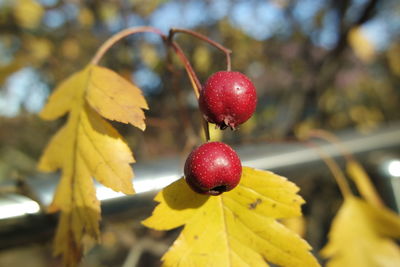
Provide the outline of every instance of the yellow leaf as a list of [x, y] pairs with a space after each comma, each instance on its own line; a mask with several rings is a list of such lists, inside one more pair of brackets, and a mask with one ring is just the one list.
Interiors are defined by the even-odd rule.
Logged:
[[80, 44], [77, 39], [73, 38], [68, 38], [63, 41], [60, 47], [61, 52], [63, 56], [70, 60], [74, 60], [78, 58], [81, 54], [81, 48]]
[[306, 233], [306, 222], [305, 218], [301, 216], [302, 217], [296, 217], [286, 218], [279, 221], [289, 229], [294, 232], [298, 234], [299, 236], [304, 237]]
[[327, 266], [331, 267], [354, 266], [361, 266], [365, 267], [374, 266], [388, 267], [400, 266], [400, 252], [399, 248], [391, 238], [400, 238], [400, 218], [394, 213], [383, 207], [377, 208], [358, 198], [354, 197], [347, 197], [342, 207], [341, 207], [334, 220], [329, 235], [329, 242], [321, 252], [323, 256], [330, 259]]
[[362, 196], [370, 203], [378, 207], [382, 207], [383, 203], [379, 196], [368, 175], [363, 168], [359, 163], [353, 160], [348, 160], [346, 168], [347, 168], [347, 172], [352, 179], [355, 183]]
[[105, 22], [110, 21], [116, 18], [119, 14], [119, 10], [118, 6], [110, 2], [102, 2], [102, 3], [100, 6], [99, 14], [101, 21]]
[[21, 68], [23, 67], [22, 60], [18, 60], [18, 58], [17, 58], [9, 64], [4, 66], [0, 66], [0, 85], [2, 85], [7, 78], [13, 73], [17, 71]]
[[122, 78], [114, 72], [105, 68], [97, 66], [92, 66], [92, 70], [90, 76], [90, 82], [88, 85], [87, 99], [91, 106], [100, 114], [106, 118], [125, 123], [129, 123], [143, 130], [145, 129], [144, 116], [142, 109], [148, 109], [147, 104], [139, 88], [133, 85], [126, 80]]
[[142, 44], [140, 51], [141, 55], [141, 59], [142, 59], [144, 63], [152, 69], [156, 68], [156, 67], [160, 60], [160, 58], [158, 55], [157, 50], [153, 45], [147, 44]]
[[[208, 123], [208, 126], [210, 138], [213, 141], [222, 141], [223, 137], [223, 131], [214, 124]], [[205, 139], [205, 134], [203, 129], [200, 129], [199, 131], [199, 135], [200, 133], [202, 139]]]
[[92, 12], [89, 8], [81, 7], [79, 11], [78, 20], [81, 25], [86, 28], [90, 28], [94, 24], [95, 18]]
[[[55, 239], [54, 254], [63, 256], [65, 265], [74, 266], [78, 263], [83, 251], [85, 238], [89, 237], [97, 241], [99, 236], [100, 204], [96, 197], [93, 178], [111, 189], [128, 194], [134, 193], [132, 185], [133, 172], [129, 164], [135, 162], [127, 144], [114, 128], [97, 113], [88, 103], [89, 95], [88, 91], [95, 91], [99, 88], [105, 88], [106, 92], [113, 92], [112, 86], [127, 85], [118, 81], [118, 75], [106, 69], [90, 65], [83, 70], [73, 75], [61, 84], [50, 97], [49, 101], [40, 114], [43, 119], [55, 119], [68, 112], [69, 113], [67, 122], [51, 140], [44, 152], [39, 163], [39, 169], [43, 171], [54, 171], [61, 168], [62, 176], [49, 211], [61, 211], [60, 220]], [[106, 112], [112, 108], [119, 109], [115, 106], [122, 103], [116, 95], [114, 103], [104, 97]], [[138, 102], [131, 95], [139, 92], [127, 93], [119, 88], [119, 95], [126, 95], [126, 99]], [[138, 105], [141, 107], [145, 105], [144, 99], [140, 99]], [[96, 99], [95, 103], [102, 105], [101, 100]], [[133, 86], [127, 86], [124, 90], [131, 90]], [[101, 87], [96, 87], [97, 83], [101, 83]], [[104, 76], [110, 78], [104, 81]], [[129, 105], [128, 101], [123, 103]]]
[[350, 44], [353, 49], [355, 54], [362, 60], [366, 62], [371, 62], [373, 59], [375, 55], [375, 48], [373, 44], [371, 42], [365, 35], [360, 27], [357, 27], [350, 30], [348, 38]]
[[399, 44], [398, 42], [391, 45], [387, 52], [387, 56], [388, 64], [391, 70], [395, 75], [400, 76], [400, 42]]
[[32, 59], [30, 59], [34, 62], [43, 62], [49, 58], [52, 55], [53, 45], [49, 40], [44, 38], [39, 38], [29, 37], [24, 40], [27, 44], [28, 42], [27, 48], [29, 55]]
[[258, 125], [257, 120], [257, 114], [252, 114], [254, 115], [243, 124], [241, 126], [240, 131], [247, 135], [248, 135], [252, 134], [257, 125]]
[[164, 266], [268, 266], [266, 261], [283, 266], [318, 266], [317, 262], [309, 251], [311, 247], [297, 235], [280, 224], [277, 219], [293, 217], [301, 215], [300, 205], [305, 202], [297, 193], [298, 189], [295, 185], [284, 178], [269, 172], [244, 167], [241, 182], [238, 187], [231, 191], [215, 197], [206, 196], [195, 193], [189, 188], [183, 178], [172, 184], [159, 193], [155, 199], [159, 204], [155, 209], [151, 217], [142, 222], [145, 226], [160, 230], [168, 230], [184, 225], [183, 231], [170, 249], [163, 257]]
[[211, 63], [211, 57], [209, 49], [203, 46], [200, 46], [196, 47], [194, 52], [193, 55], [193, 62], [194, 60], [195, 69], [201, 72], [206, 72], [209, 70]]
[[41, 20], [44, 13], [44, 9], [43, 8], [37, 1], [33, 0], [18, 0], [16, 1], [15, 2], [14, 11], [14, 15], [19, 25], [25, 28], [32, 29], [36, 28], [39, 24]]
[[42, 119], [49, 120], [54, 120], [62, 116], [70, 110], [72, 109], [74, 103], [78, 103], [83, 97], [87, 83], [90, 68], [88, 67], [83, 70], [79, 72], [75, 73], [61, 83], [54, 91], [51, 95], [46, 105], [39, 114]]

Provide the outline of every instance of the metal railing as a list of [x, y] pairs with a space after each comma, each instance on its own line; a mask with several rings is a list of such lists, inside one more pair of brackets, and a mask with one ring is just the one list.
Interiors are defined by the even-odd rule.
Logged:
[[[37, 201], [21, 195], [11, 194], [0, 195], [0, 249], [13, 245], [17, 245], [21, 243], [49, 237], [52, 233], [57, 220], [55, 215], [46, 214], [38, 203], [46, 206], [50, 203], [58, 181], [55, 175], [47, 175], [37, 174], [40, 176], [28, 180], [28, 186]], [[97, 196], [102, 201], [103, 217], [118, 212], [130, 211], [132, 216], [148, 214], [153, 206], [152, 202], [155, 192], [181, 177], [182, 173], [183, 159], [174, 158], [156, 160], [151, 162], [140, 162], [134, 165], [135, 176], [134, 184], [137, 194], [133, 196], [127, 196], [113, 191], [97, 184]], [[261, 169], [268, 169], [291, 178], [296, 176], [296, 174], [319, 169], [326, 173], [328, 172], [317, 152], [301, 143], [275, 144], [264, 144], [240, 146], [236, 148], [244, 166], [248, 166]], [[398, 157], [400, 152], [400, 124], [394, 124], [391, 126], [382, 128], [372, 133], [365, 135], [350, 131], [342, 133], [338, 136], [342, 139], [344, 145], [353, 153], [361, 158], [372, 153], [382, 152], [386, 156], [380, 157], [381, 162], [376, 162], [376, 167], [383, 168], [387, 175], [386, 184], [393, 192], [392, 207], [396, 207], [396, 197], [400, 197], [400, 181], [395, 179], [397, 175], [396, 171], [400, 171], [400, 162]], [[319, 142], [329, 157], [341, 157], [340, 153], [333, 145]]]

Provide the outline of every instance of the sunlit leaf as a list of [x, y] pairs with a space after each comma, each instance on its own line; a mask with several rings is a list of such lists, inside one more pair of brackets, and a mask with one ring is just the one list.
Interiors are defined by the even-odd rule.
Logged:
[[49, 58], [52, 55], [53, 45], [48, 39], [42, 38], [36, 38], [30, 37], [32, 38], [26, 38], [28, 39], [24, 41], [29, 44], [27, 47], [29, 52], [28, 53], [32, 58], [33, 63], [34, 62], [42, 62]]
[[356, 27], [356, 28], [351, 29], [348, 36], [348, 40], [356, 55], [362, 60], [366, 62], [371, 62], [375, 55], [375, 48], [373, 44], [365, 35], [365, 34], [360, 27]]
[[25, 28], [31, 29], [36, 28], [39, 24], [41, 20], [44, 13], [44, 9], [43, 8], [37, 1], [33, 0], [16, 0], [14, 4], [14, 15], [16, 18], [19, 25]]
[[306, 233], [306, 221], [304, 217], [302, 216], [298, 216], [300, 217], [294, 217], [282, 219], [279, 221], [289, 229], [294, 232], [298, 234], [299, 236], [304, 237]]
[[[209, 132], [211, 140], [216, 141], [221, 141], [223, 138], [223, 130], [219, 129], [215, 124], [208, 123]], [[204, 139], [205, 139], [205, 134], [203, 129], [201, 129], [200, 132], [201, 137]]]
[[231, 191], [215, 197], [211, 197], [194, 193], [187, 185], [183, 178], [172, 184], [159, 193], [155, 199], [159, 204], [151, 216], [142, 223], [147, 226], [159, 230], [168, 230], [181, 226], [185, 227], [168, 252], [163, 256], [164, 266], [268, 266], [268, 262], [284, 266], [318, 266], [317, 262], [309, 251], [311, 247], [296, 234], [284, 227], [277, 219], [293, 217], [301, 215], [300, 205], [305, 202], [297, 193], [298, 189], [295, 185], [284, 178], [269, 172], [244, 167], [240, 185]]
[[375, 188], [371, 182], [371, 180], [368, 175], [360, 164], [350, 159], [347, 163], [347, 171], [349, 175], [355, 183], [362, 196], [369, 202], [373, 205], [377, 206], [379, 207], [383, 205], [383, 204], [377, 193]]
[[62, 82], [54, 91], [50, 96], [48, 102], [42, 110], [40, 114], [40, 118], [47, 120], [53, 120], [58, 118], [64, 115], [69, 111], [73, 109], [73, 105], [77, 105], [77, 108], [80, 109], [82, 104], [78, 102], [82, 102], [86, 88], [86, 83], [88, 79], [90, 68], [86, 68], [79, 72], [75, 73]]
[[21, 68], [23, 67], [22, 61], [17, 59], [16, 59], [9, 64], [5, 66], [1, 66], [0, 69], [0, 85], [4, 83], [7, 78], [13, 73], [17, 71]]
[[156, 67], [160, 60], [160, 56], [159, 58], [156, 48], [154, 46], [147, 44], [143, 44], [140, 49], [141, 57], [141, 58], [146, 65], [152, 69], [153, 69]]
[[139, 88], [132, 84], [109, 69], [97, 66], [92, 66], [90, 74], [90, 83], [88, 84], [87, 99], [93, 108], [100, 114], [107, 119], [114, 120], [125, 123], [129, 123], [143, 130], [145, 129], [144, 116], [142, 109], [148, 109], [147, 104]]
[[203, 46], [199, 46], [194, 50], [193, 57], [194, 65], [195, 69], [201, 72], [205, 72], [204, 73], [208, 71], [210, 67], [212, 59], [211, 58], [210, 52], [208, 48]]
[[78, 58], [81, 54], [82, 53], [81, 48], [77, 39], [71, 38], [67, 38], [69, 39], [65, 39], [62, 43], [60, 49], [63, 56], [71, 60], [74, 60]]
[[373, 206], [362, 200], [355, 197], [347, 197], [342, 207], [341, 207], [334, 220], [329, 235], [329, 242], [320, 253], [325, 257], [330, 259], [326, 265], [331, 267], [356, 266], [361, 266], [365, 267], [374, 266], [389, 267], [400, 266], [400, 251], [398, 245], [394, 242], [393, 238], [400, 238], [400, 218], [394, 213], [385, 208], [378, 208]]
[[398, 76], [400, 76], [400, 43], [396, 43], [392, 45], [391, 46], [387, 52], [387, 57], [389, 66], [392, 72]]
[[[138, 88], [129, 84], [115, 73], [107, 69], [92, 65], [90, 65], [81, 71], [74, 74], [63, 82], [55, 90], [40, 115], [42, 118], [52, 120], [69, 113], [67, 122], [50, 141], [39, 162], [39, 169], [43, 171], [54, 171], [61, 168], [62, 176], [49, 211], [61, 211], [60, 220], [56, 235], [54, 251], [56, 255], [63, 255], [65, 265], [75, 266], [81, 257], [84, 246], [83, 238], [88, 236], [97, 241], [99, 236], [100, 204], [96, 197], [93, 179], [114, 190], [129, 194], [135, 193], [132, 186], [133, 173], [130, 165], [134, 159], [126, 143], [116, 130], [93, 109], [100, 110], [100, 114], [122, 122], [129, 122], [119, 112], [122, 104], [134, 108], [128, 115], [132, 115], [134, 123], [144, 128], [142, 109], [137, 117], [134, 112], [143, 107], [148, 107]], [[99, 90], [104, 94], [102, 99], [98, 98]], [[112, 110], [116, 113], [111, 117]], [[95, 106], [91, 107], [89, 103]]]
[[78, 18], [79, 23], [84, 27], [90, 28], [94, 23], [95, 19], [93, 14], [91, 10], [87, 8], [82, 7], [81, 9], [80, 7]]

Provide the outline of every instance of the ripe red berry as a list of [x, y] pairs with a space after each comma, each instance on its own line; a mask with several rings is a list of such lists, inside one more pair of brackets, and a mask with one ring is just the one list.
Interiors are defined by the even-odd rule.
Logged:
[[219, 128], [224, 129], [229, 126], [231, 129], [235, 129], [239, 125], [243, 123], [249, 119], [255, 111], [257, 102], [256, 90], [253, 84], [247, 76], [239, 72], [227, 71], [219, 71], [210, 76], [200, 92], [199, 103], [200, 108], [206, 120], [211, 123], [215, 123]]
[[214, 195], [218, 195], [224, 192], [229, 191], [236, 187], [240, 181], [242, 170], [241, 162], [235, 151], [229, 146], [220, 142], [208, 142], [193, 150], [185, 162], [184, 172], [186, 181], [191, 188], [196, 192], [203, 194]]

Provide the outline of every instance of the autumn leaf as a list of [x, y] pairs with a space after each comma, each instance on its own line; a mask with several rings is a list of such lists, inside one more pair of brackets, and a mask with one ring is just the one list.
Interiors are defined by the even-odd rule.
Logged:
[[365, 34], [362, 29], [361, 27], [356, 27], [351, 29], [348, 35], [348, 41], [354, 52], [360, 59], [368, 63], [369, 63], [374, 59], [376, 52], [376, 47], [374, 47], [374, 45]]
[[322, 256], [330, 259], [326, 266], [332, 267], [353, 266], [364, 266], [362, 267], [377, 266], [385, 267], [394, 266], [400, 266], [400, 252], [399, 248], [393, 239], [400, 238], [400, 219], [397, 215], [386, 208], [382, 207], [378, 208], [359, 198], [352, 196], [348, 196], [339, 211], [333, 222], [331, 230], [329, 234], [329, 243], [325, 246], [321, 252]]
[[369, 203], [374, 205], [378, 207], [382, 207], [384, 205], [370, 179], [368, 175], [364, 169], [359, 163], [354, 160], [348, 160], [346, 165], [346, 169], [349, 176], [355, 183], [360, 193]]
[[49, 211], [61, 211], [60, 220], [56, 234], [54, 251], [56, 255], [62, 255], [66, 266], [75, 266], [81, 257], [84, 246], [82, 240], [86, 235], [98, 241], [99, 235], [100, 204], [96, 197], [93, 179], [114, 190], [129, 194], [135, 193], [132, 186], [133, 171], [129, 164], [135, 162], [132, 153], [124, 140], [118, 133], [101, 115], [109, 119], [131, 124], [141, 129], [145, 129], [143, 108], [147, 108], [146, 102], [138, 89], [110, 70], [94, 65], [90, 65], [81, 71], [74, 74], [59, 85], [55, 90], [40, 115], [43, 119], [54, 120], [65, 114], [69, 113], [67, 122], [50, 141], [39, 162], [39, 169], [43, 171], [51, 171], [62, 170], [62, 176]]
[[143, 221], [143, 225], [159, 230], [168, 230], [179, 227], [184, 226], [183, 230], [168, 252], [163, 256], [164, 266], [268, 266], [267, 262], [284, 266], [320, 266], [316, 260], [309, 251], [311, 247], [296, 234], [284, 227], [278, 220], [301, 215], [300, 205], [305, 202], [297, 193], [299, 189], [295, 185], [284, 178], [270, 172], [244, 167], [241, 182], [235, 189], [218, 196], [208, 196], [195, 193], [189, 188], [183, 178], [172, 184], [159, 193], [155, 199], [159, 204], [155, 209], [151, 217]]
[[87, 99], [90, 104], [99, 114], [108, 119], [130, 124], [143, 130], [145, 129], [144, 116], [142, 109], [148, 109], [147, 103], [143, 97], [140, 89], [117, 75], [112, 71], [108, 69], [96, 66], [95, 66], [91, 72], [91, 82], [88, 84]]
[[2, 85], [11, 74], [17, 71], [23, 67], [23, 65], [21, 61], [17, 59], [16, 59], [9, 64], [4, 66], [0, 66], [0, 85]]
[[40, 23], [43, 16], [45, 12], [44, 8], [35, 0], [16, 0], [15, 2], [14, 0], [14, 5], [13, 12], [16, 19], [16, 20], [21, 27], [29, 29], [33, 29], [37, 27]]

